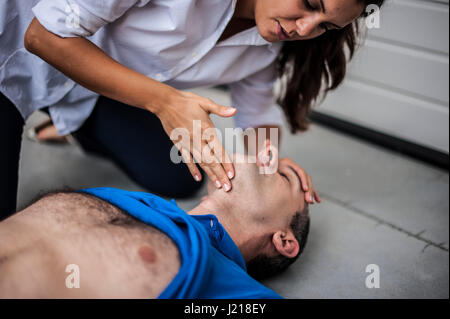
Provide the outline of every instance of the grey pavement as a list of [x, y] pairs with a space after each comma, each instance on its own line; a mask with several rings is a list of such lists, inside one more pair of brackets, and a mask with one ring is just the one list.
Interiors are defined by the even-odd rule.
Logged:
[[[287, 298], [449, 298], [449, 176], [448, 172], [318, 125], [312, 125], [308, 132], [293, 136], [284, 127], [282, 134], [281, 157], [290, 157], [302, 166], [313, 178], [314, 184], [324, 199], [323, 203], [311, 207], [311, 230], [307, 246], [304, 253], [287, 272], [264, 282], [268, 286]], [[76, 189], [88, 187], [110, 186], [129, 190], [146, 191], [134, 183], [109, 161], [85, 153], [75, 146], [56, 146], [36, 144], [24, 138], [21, 159], [18, 206], [22, 207], [42, 192], [68, 187]], [[193, 91], [224, 105], [231, 105], [228, 93], [215, 89], [201, 88]], [[378, 265], [380, 273], [380, 288], [366, 288], [366, 267], [373, 264]], [[207, 189], [203, 189], [195, 198], [177, 201], [182, 209], [193, 208]], [[232, 120], [214, 117], [214, 122], [219, 129], [232, 126]], [[44, 116], [36, 112], [27, 123], [27, 127], [40, 122]]]

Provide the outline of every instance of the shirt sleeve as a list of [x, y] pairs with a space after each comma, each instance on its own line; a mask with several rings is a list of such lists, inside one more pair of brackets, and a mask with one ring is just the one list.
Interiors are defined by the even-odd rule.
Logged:
[[236, 126], [245, 129], [252, 127], [255, 128], [264, 125], [276, 125], [281, 126], [283, 123], [283, 116], [281, 108], [277, 105], [273, 90], [276, 79], [277, 78], [275, 64], [273, 63], [268, 67], [242, 80], [230, 84], [229, 87], [231, 92], [232, 106], [238, 109], [238, 111], [234, 118]]
[[150, 0], [104, 0], [100, 1], [94, 0], [42, 0], [31, 9], [38, 21], [49, 31], [61, 37], [87, 37], [92, 35], [103, 26], [116, 20], [124, 14], [131, 8], [136, 6], [141, 7], [147, 4]]

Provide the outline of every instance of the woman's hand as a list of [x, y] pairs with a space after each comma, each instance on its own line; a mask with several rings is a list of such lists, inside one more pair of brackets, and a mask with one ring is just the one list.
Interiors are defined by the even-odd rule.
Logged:
[[305, 193], [305, 201], [310, 204], [315, 204], [315, 202], [321, 203], [321, 199], [319, 195], [313, 186], [311, 177], [304, 171], [305, 170], [289, 158], [284, 158], [279, 160], [281, 164], [283, 162], [288, 165], [296, 171], [296, 172], [300, 178], [302, 186], [302, 188]]
[[[160, 120], [164, 129], [179, 150], [194, 179], [200, 181], [202, 176], [194, 161], [194, 159], [210, 178], [217, 188], [222, 188], [226, 191], [231, 190], [231, 180], [235, 174], [233, 165], [230, 159], [218, 138], [213, 124], [209, 116], [212, 113], [224, 117], [230, 117], [236, 114], [237, 110], [234, 108], [218, 105], [211, 100], [192, 93], [179, 91], [174, 89], [165, 99], [157, 109], [152, 108], [152, 112], [156, 114]], [[175, 141], [176, 137], [182, 132], [189, 132], [188, 139], [182, 137], [181, 140]], [[206, 134], [209, 138], [208, 140], [203, 138]]]

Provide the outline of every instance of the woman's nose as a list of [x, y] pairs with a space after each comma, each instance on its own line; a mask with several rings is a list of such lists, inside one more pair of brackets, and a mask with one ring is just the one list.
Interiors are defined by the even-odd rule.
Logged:
[[317, 28], [318, 24], [317, 19], [310, 17], [304, 17], [306, 18], [299, 19], [296, 21], [296, 25], [297, 29], [296, 30], [298, 35], [302, 37], [307, 37], [311, 35]]

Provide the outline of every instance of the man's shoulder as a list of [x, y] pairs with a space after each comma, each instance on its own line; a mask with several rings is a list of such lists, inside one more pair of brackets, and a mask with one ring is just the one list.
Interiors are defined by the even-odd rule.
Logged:
[[170, 201], [152, 193], [129, 191], [115, 188], [103, 187], [97, 188], [89, 188], [80, 190], [81, 193], [87, 193], [109, 202], [124, 209], [128, 214], [137, 214], [136, 211], [145, 211], [143, 212], [158, 211], [164, 213], [175, 213], [183, 215], [187, 215], [187, 213], [177, 206], [174, 200]]

